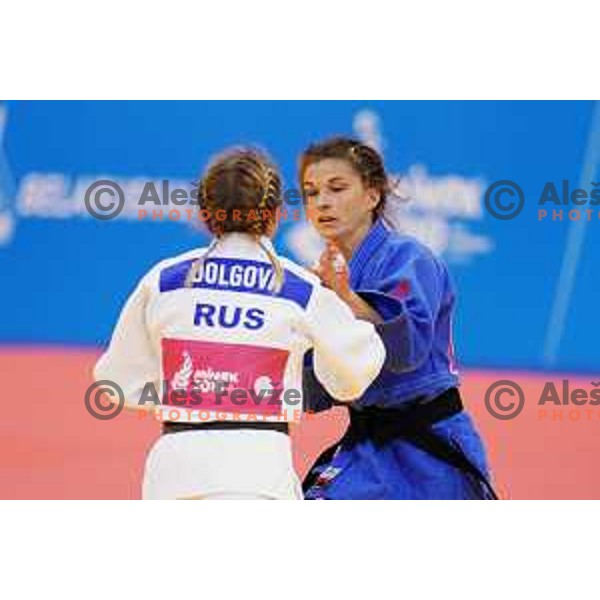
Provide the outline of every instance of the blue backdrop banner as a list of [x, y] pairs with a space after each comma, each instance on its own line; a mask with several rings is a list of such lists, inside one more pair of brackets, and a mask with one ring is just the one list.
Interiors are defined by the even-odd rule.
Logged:
[[[0, 103], [0, 272], [2, 276], [0, 344], [104, 345], [107, 341], [121, 305], [141, 275], [158, 260], [206, 242], [195, 215], [159, 203], [174, 190], [190, 191], [210, 156], [230, 145], [253, 144], [265, 148], [282, 168], [288, 189], [296, 188], [295, 171], [298, 154], [311, 141], [334, 134], [352, 134], [379, 148], [398, 183], [387, 214], [391, 222], [420, 238], [447, 260], [458, 288], [459, 301], [455, 331], [458, 357], [466, 366], [595, 371], [600, 364], [595, 315], [600, 299], [596, 262], [600, 254], [600, 108], [593, 102], [10, 102]], [[292, 193], [275, 242], [282, 252], [306, 265], [319, 253], [319, 241], [303, 217], [301, 204]], [[123, 210], [108, 221], [91, 218], [84, 199], [91, 185], [100, 180], [114, 182], [122, 193]], [[154, 200], [139, 205], [142, 194]], [[103, 196], [107, 205], [119, 195]]]

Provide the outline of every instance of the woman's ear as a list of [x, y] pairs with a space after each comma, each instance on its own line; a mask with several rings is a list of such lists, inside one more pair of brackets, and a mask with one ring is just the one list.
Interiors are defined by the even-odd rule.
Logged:
[[369, 207], [374, 210], [378, 205], [380, 201], [380, 193], [377, 189], [373, 188], [369, 188], [367, 191], [367, 195]]

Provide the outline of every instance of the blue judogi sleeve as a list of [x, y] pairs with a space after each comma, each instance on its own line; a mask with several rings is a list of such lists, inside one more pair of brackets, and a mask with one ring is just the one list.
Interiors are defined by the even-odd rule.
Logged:
[[383, 322], [376, 327], [385, 344], [388, 355], [385, 368], [395, 373], [404, 373], [416, 370], [430, 354], [434, 340], [434, 325], [441, 305], [445, 287], [445, 271], [433, 256], [414, 244], [410, 249], [407, 257], [406, 248], [386, 260], [383, 269], [383, 276], [378, 282], [377, 289], [359, 289], [355, 291], [382, 317]]

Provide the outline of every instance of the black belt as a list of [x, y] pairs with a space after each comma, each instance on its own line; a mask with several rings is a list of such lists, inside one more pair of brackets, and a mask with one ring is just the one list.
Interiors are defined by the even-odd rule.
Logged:
[[429, 400], [419, 398], [402, 408], [383, 408], [372, 406], [362, 408], [350, 409], [350, 421], [358, 436], [366, 435], [377, 444], [384, 444], [391, 439], [404, 435], [408, 432], [428, 428], [437, 423], [462, 412], [464, 408], [458, 388], [454, 387]]
[[[350, 408], [350, 426], [342, 440], [324, 452], [313, 468], [330, 461], [340, 444], [351, 446], [366, 439], [377, 446], [382, 446], [395, 439], [401, 439], [460, 470], [470, 477], [483, 491], [482, 497], [496, 499], [498, 498], [486, 476], [465, 454], [461, 447], [440, 437], [431, 426], [462, 412], [464, 408], [458, 389], [453, 387], [431, 400], [417, 399], [404, 408], [395, 409], [375, 407]], [[305, 491], [317, 481], [316, 471], [308, 475], [303, 485]]]
[[248, 421], [228, 421], [216, 420], [218, 421], [198, 422], [174, 422], [166, 421], [162, 423], [162, 435], [180, 432], [203, 430], [236, 430], [243, 429], [266, 430], [276, 431], [287, 434], [289, 433], [288, 422]]

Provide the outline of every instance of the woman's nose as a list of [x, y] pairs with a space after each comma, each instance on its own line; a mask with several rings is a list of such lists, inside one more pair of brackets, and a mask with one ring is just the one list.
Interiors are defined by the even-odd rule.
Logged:
[[315, 207], [321, 210], [330, 207], [331, 203], [327, 195], [320, 193], [315, 198]]

